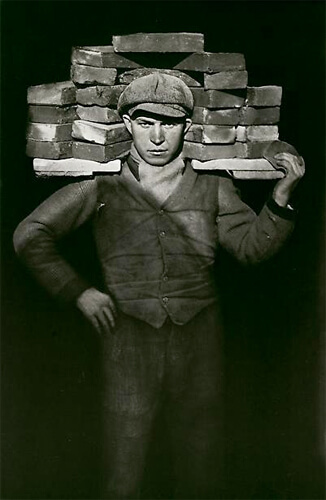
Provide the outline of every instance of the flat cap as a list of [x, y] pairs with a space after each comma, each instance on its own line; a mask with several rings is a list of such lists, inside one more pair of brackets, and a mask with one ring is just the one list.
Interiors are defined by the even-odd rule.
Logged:
[[168, 74], [156, 72], [133, 80], [127, 87], [120, 96], [117, 107], [119, 114], [129, 113], [130, 117], [136, 111], [140, 110], [150, 112], [164, 116], [179, 118], [192, 115], [194, 101], [192, 93], [188, 86], [179, 78]]

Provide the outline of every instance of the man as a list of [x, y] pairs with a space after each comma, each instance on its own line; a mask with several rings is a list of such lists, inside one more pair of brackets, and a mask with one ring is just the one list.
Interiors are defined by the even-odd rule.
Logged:
[[[68, 185], [52, 195], [19, 225], [13, 237], [16, 251], [42, 285], [53, 294], [75, 304], [101, 336], [103, 361], [104, 462], [107, 468], [103, 483], [103, 496], [107, 498], [137, 498], [154, 418], [164, 403], [174, 456], [177, 498], [216, 498], [223, 495], [223, 399], [222, 332], [215, 289], [213, 267], [218, 245], [223, 246], [244, 264], [261, 262], [277, 252], [293, 231], [295, 213], [288, 204], [295, 186], [304, 173], [303, 159], [288, 153], [275, 155], [276, 163], [286, 171], [286, 176], [277, 182], [271, 197], [258, 215], [241, 201], [231, 179], [224, 175], [195, 172], [182, 154], [183, 137], [191, 124], [193, 98], [190, 89], [179, 79], [169, 75], [156, 73], [134, 80], [119, 98], [118, 109], [133, 139], [133, 144], [119, 174], [102, 176]], [[92, 217], [96, 244], [106, 287], [102, 292], [84, 281], [58, 253], [55, 241], [77, 228]]]

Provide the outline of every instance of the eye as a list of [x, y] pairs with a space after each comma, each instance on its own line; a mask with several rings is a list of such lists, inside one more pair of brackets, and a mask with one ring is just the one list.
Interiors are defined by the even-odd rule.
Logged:
[[175, 127], [177, 125], [174, 123], [163, 123], [163, 127], [165, 128], [169, 128], [167, 129]]
[[138, 122], [139, 125], [143, 128], [148, 128], [152, 125], [148, 122]]

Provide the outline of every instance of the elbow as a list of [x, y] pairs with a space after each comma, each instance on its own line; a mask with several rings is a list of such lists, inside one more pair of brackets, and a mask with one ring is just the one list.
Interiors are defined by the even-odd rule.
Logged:
[[15, 252], [20, 257], [26, 245], [28, 240], [28, 236], [29, 232], [26, 224], [23, 220], [17, 227], [14, 232], [13, 237], [13, 245]]
[[272, 248], [268, 245], [262, 246], [256, 245], [252, 247], [243, 246], [237, 250], [234, 254], [234, 256], [240, 265], [245, 268], [253, 267], [257, 267], [265, 262], [270, 259], [274, 252]]
[[268, 257], [260, 256], [262, 257], [253, 256], [249, 255], [244, 257], [243, 258], [237, 259], [239, 264], [244, 268], [256, 267], [258, 266], [268, 259]]
[[26, 249], [38, 239], [39, 232], [40, 228], [38, 224], [31, 220], [28, 217], [22, 221], [17, 227], [14, 232], [13, 237], [13, 246], [16, 253], [18, 257], [22, 257]]

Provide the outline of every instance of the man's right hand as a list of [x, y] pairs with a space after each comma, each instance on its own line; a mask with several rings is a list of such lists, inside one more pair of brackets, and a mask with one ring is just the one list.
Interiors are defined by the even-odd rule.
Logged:
[[77, 307], [99, 333], [104, 334], [113, 333], [113, 331], [115, 324], [116, 309], [112, 299], [109, 295], [105, 294], [94, 288], [89, 288], [84, 291], [77, 299], [76, 303]]

